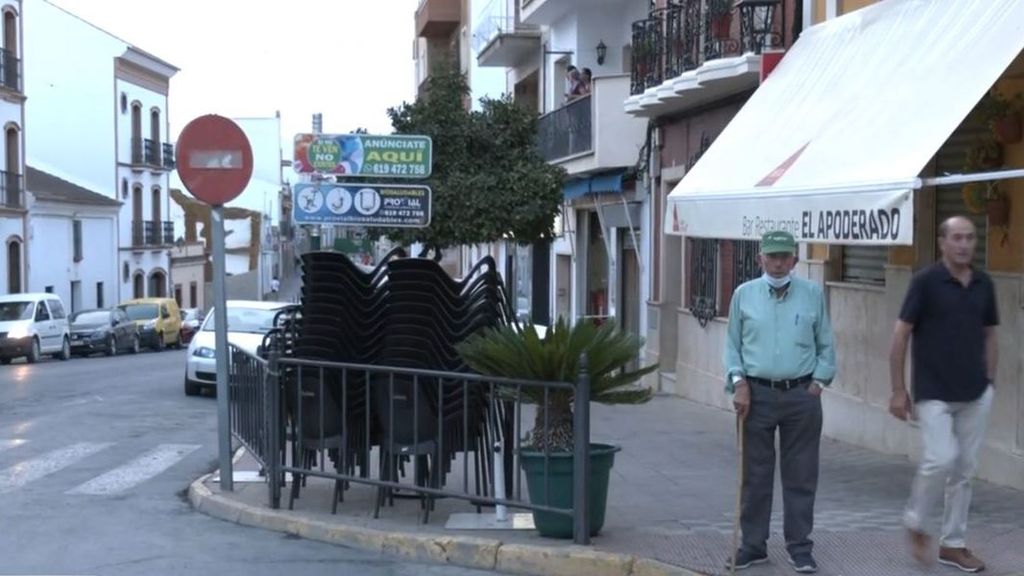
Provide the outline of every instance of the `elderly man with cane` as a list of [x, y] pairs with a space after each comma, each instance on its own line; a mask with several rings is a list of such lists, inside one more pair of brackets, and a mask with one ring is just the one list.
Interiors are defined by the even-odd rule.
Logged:
[[733, 394], [733, 403], [737, 412], [741, 460], [740, 519], [742, 542], [727, 565], [734, 570], [766, 562], [776, 463], [776, 430], [779, 436], [784, 512], [784, 532], [789, 560], [797, 572], [817, 572], [811, 539], [818, 474], [822, 413], [820, 394], [835, 376], [835, 362], [832, 329], [823, 293], [818, 284], [791, 274], [798, 258], [795, 238], [786, 231], [771, 231], [762, 236], [759, 261], [765, 274], [736, 288], [730, 305], [724, 358], [727, 391]]

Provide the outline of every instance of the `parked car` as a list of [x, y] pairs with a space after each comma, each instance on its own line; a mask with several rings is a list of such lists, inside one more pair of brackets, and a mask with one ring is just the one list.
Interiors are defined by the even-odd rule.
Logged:
[[[274, 317], [280, 309], [290, 306], [288, 302], [228, 300], [226, 304], [228, 342], [255, 356], [267, 332], [273, 327]], [[216, 361], [214, 309], [210, 309], [200, 329], [194, 336], [188, 347], [186, 372], [184, 384], [185, 394], [190, 396], [199, 394], [204, 387], [214, 389], [216, 385]]]
[[142, 298], [130, 300], [118, 306], [138, 325], [140, 338], [142, 345], [157, 350], [163, 350], [166, 346], [181, 347], [181, 315], [176, 301], [172, 298]]
[[190, 343], [196, 331], [198, 331], [201, 324], [204, 319], [204, 315], [201, 309], [196, 308], [181, 309], [182, 324], [181, 329], [181, 341], [184, 345]]
[[25, 293], [4, 295], [0, 296], [0, 363], [9, 364], [14, 358], [25, 357], [29, 363], [36, 363], [43, 354], [50, 354], [62, 360], [67, 360], [71, 357], [69, 329], [66, 312], [59, 296], [51, 293]]
[[119, 308], [110, 309], [98, 309], [75, 312], [69, 318], [70, 325], [71, 351], [73, 355], [85, 355], [101, 353], [111, 357], [121, 351], [129, 351], [136, 355], [140, 349], [140, 338], [137, 324], [129, 318], [125, 312]]

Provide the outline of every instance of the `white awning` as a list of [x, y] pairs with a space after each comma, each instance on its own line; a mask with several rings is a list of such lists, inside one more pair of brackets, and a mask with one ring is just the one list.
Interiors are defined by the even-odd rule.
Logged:
[[913, 190], [921, 186], [920, 172], [990, 87], [1024, 49], [1024, 0], [885, 0], [804, 31], [788, 53], [669, 196], [664, 230], [689, 236], [735, 239], [757, 238], [769, 228], [785, 228], [804, 241], [844, 244], [911, 244], [913, 240]]

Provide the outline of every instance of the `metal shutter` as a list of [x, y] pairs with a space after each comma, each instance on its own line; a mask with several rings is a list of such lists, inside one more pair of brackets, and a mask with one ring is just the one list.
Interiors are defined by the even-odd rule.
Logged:
[[[959, 215], [968, 217], [977, 227], [977, 245], [973, 265], [979, 269], [986, 269], [987, 238], [988, 230], [986, 214], [972, 214], [968, 212], [962, 196], [962, 185], [936, 186], [935, 219], [936, 227], [944, 220], [952, 216]], [[989, 130], [972, 117], [967, 118], [937, 153], [935, 159], [935, 174], [940, 176], [947, 174], [959, 174], [964, 172], [966, 154], [973, 142]], [[936, 259], [942, 257], [936, 242]]]
[[843, 246], [842, 251], [842, 277], [843, 281], [872, 284], [884, 284], [885, 278], [885, 265], [888, 260], [888, 246], [856, 246]]

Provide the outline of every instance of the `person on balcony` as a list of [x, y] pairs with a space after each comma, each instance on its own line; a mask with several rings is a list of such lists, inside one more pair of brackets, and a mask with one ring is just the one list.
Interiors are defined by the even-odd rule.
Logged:
[[567, 69], [566, 77], [568, 85], [568, 91], [565, 99], [567, 103], [585, 95], [583, 82], [581, 73], [574, 65], [570, 65]]
[[593, 74], [590, 68], [586, 67], [582, 69], [581, 77], [581, 81], [583, 86], [582, 90], [584, 95], [590, 94], [592, 92], [592, 88]]
[[727, 392], [732, 392], [741, 435], [742, 475], [740, 523], [743, 543], [735, 553], [736, 570], [768, 561], [767, 544], [770, 528], [776, 461], [776, 430], [779, 438], [784, 515], [784, 535], [790, 563], [797, 572], [810, 573], [818, 569], [812, 554], [814, 508], [819, 472], [819, 453], [822, 428], [821, 391], [834, 379], [836, 366], [832, 328], [822, 289], [815, 282], [792, 275], [797, 259], [797, 245], [793, 235], [785, 231], [769, 231], [762, 236], [759, 259], [764, 275], [736, 287], [730, 305], [724, 359]]

